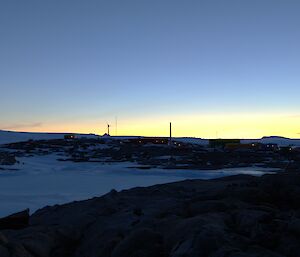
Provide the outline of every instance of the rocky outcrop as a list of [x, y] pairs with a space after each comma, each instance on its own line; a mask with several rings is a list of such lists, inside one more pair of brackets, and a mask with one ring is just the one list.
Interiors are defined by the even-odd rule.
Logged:
[[14, 154], [6, 152], [0, 151], [0, 165], [12, 165], [16, 163], [17, 162], [15, 157]]
[[36, 257], [65, 256], [80, 257], [84, 256], [93, 257], [192, 257], [196, 256], [207, 257], [299, 257], [300, 243], [300, 174], [296, 172], [273, 175], [266, 175], [260, 178], [242, 175], [206, 181], [202, 180], [191, 180], [143, 188], [136, 188], [119, 192], [113, 191], [101, 197], [59, 206], [46, 207], [33, 214], [30, 218], [30, 224], [27, 228], [19, 230], [0, 230], [0, 256], [8, 256], [21, 257], [25, 256]]
[[29, 209], [27, 209], [25, 210], [8, 216], [0, 219], [0, 230], [7, 229], [21, 229], [27, 227], [29, 224]]

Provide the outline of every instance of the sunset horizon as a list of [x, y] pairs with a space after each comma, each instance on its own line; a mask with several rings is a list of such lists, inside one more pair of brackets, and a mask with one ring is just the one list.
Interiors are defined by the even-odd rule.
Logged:
[[173, 119], [168, 119], [164, 117], [124, 120], [121, 118], [104, 121], [86, 121], [83, 126], [81, 120], [75, 123], [71, 123], [67, 125], [62, 123], [55, 123], [51, 124], [43, 123], [34, 124], [35, 126], [30, 127], [30, 124], [0, 128], [2, 130], [24, 132], [59, 133], [81, 133], [86, 134], [93, 133], [101, 136], [107, 132], [107, 124], [110, 124], [111, 134], [113, 136], [163, 136], [165, 137], [169, 135], [168, 125], [171, 121], [173, 125], [173, 136], [178, 137], [217, 138], [232, 138], [251, 139], [271, 136], [275, 136], [291, 138], [300, 138], [300, 133], [296, 129], [292, 130], [293, 127], [300, 128], [300, 116], [284, 114], [280, 115], [264, 115], [260, 114], [244, 115], [223, 115], [212, 114], [205, 115], [173, 117]]
[[0, 60], [1, 74], [0, 129], [7, 130], [46, 132], [71, 132], [105, 134], [107, 122], [111, 124], [113, 134], [126, 135], [163, 136], [168, 134], [167, 123], [171, 120], [174, 124], [174, 135], [209, 138], [257, 138], [273, 135], [295, 138], [300, 137], [299, 73], [300, 59], [299, 43], [300, 37], [298, 26], [300, 22], [298, 13], [299, 3], [293, 2], [286, 4], [280, 1], [258, 1], [244, 2], [230, 1], [214, 3], [206, 1], [184, 3], [180, 1], [146, 1], [110, 2], [90, 0], [86, 5], [77, 1], [71, 3], [67, 0], [28, 4], [21, 1], [0, 3], [2, 39], [0, 43]]
[[289, 0], [45, 0], [0, 0], [0, 257], [222, 257], [299, 257], [300, 233], [300, 1]]

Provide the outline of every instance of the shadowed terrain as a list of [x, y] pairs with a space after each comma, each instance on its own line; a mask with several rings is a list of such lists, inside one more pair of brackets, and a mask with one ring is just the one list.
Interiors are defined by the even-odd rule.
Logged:
[[30, 218], [30, 223], [27, 228], [19, 230], [2, 230], [0, 236], [0, 256], [30, 257], [67, 256], [79, 257], [84, 256], [160, 257], [171, 256], [248, 257], [262, 256], [277, 257], [281, 256], [298, 257], [300, 241], [300, 174], [295, 172], [272, 175], [265, 175], [259, 178], [245, 175], [240, 175], [212, 180], [191, 180], [142, 188], [136, 188], [119, 192], [113, 191], [101, 197], [59, 206], [46, 207], [33, 214]]
[[132, 162], [134, 166], [142, 165], [149, 168], [179, 169], [200, 170], [213, 170], [227, 168], [249, 167], [254, 166], [284, 169], [288, 168], [298, 167], [300, 163], [300, 148], [296, 147], [292, 148], [287, 146], [278, 148], [276, 144], [271, 144], [276, 147], [269, 147], [270, 144], [264, 144], [257, 143], [249, 144], [231, 144], [224, 140], [222, 146], [193, 144], [173, 141], [172, 148], [167, 144], [168, 140], [164, 138], [160, 139], [156, 138], [132, 139], [131, 140], [78, 138], [71, 140], [58, 139], [52, 140], [33, 140], [7, 144], [2, 146], [0, 153], [0, 164], [13, 164], [16, 162], [15, 158], [20, 157], [41, 156], [51, 154], [59, 154], [58, 160], [63, 161], [99, 163]]

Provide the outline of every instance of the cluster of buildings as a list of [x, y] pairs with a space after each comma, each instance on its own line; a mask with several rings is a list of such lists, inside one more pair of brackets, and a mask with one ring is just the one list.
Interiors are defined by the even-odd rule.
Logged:
[[209, 142], [209, 147], [213, 148], [217, 148], [227, 150], [255, 150], [272, 151], [276, 151], [280, 149], [281, 148], [277, 145], [279, 144], [272, 143], [264, 144], [259, 142], [243, 143], [242, 143], [240, 139], [210, 139]]
[[[176, 147], [189, 147], [192, 145], [200, 145], [205, 148], [221, 150], [228, 151], [280, 151], [278, 150], [287, 151], [291, 151], [295, 150], [300, 152], [300, 139], [297, 145], [288, 143], [293, 139], [276, 137], [272, 137], [259, 139], [250, 140], [232, 139], [212, 139], [190, 138], [172, 138], [172, 125], [170, 122], [170, 133], [169, 137], [145, 137], [133, 136], [129, 137], [115, 136], [110, 136], [109, 132], [110, 126], [108, 123], [107, 128], [107, 132], [100, 138], [103, 140], [119, 140], [122, 144], [145, 145], [149, 144], [156, 145], [162, 145]], [[75, 134], [67, 134], [64, 136], [65, 140], [73, 140], [77, 138]], [[280, 143], [280, 142], [284, 141], [284, 144]], [[267, 141], [263, 139], [268, 139]]]

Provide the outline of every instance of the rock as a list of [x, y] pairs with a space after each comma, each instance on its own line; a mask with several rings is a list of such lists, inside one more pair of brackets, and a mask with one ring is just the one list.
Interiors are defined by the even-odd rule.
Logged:
[[0, 165], [12, 165], [16, 163], [17, 162], [15, 156], [13, 154], [6, 152], [0, 152]]
[[299, 237], [293, 237], [287, 234], [283, 234], [279, 243], [278, 244], [278, 252], [282, 253], [284, 256], [293, 257], [299, 257], [299, 249], [300, 241]]
[[55, 247], [54, 237], [51, 238], [50, 235], [47, 235], [43, 233], [34, 233], [29, 237], [22, 240], [22, 245], [35, 256], [44, 257], [49, 257], [51, 252]]
[[211, 200], [207, 201], [203, 201], [191, 202], [188, 206], [188, 210], [191, 217], [205, 213], [212, 212], [224, 212], [230, 209], [231, 207], [231, 205], [222, 201], [216, 200]]
[[255, 210], [239, 210], [234, 212], [233, 217], [235, 225], [235, 229], [237, 232], [250, 237], [253, 238], [262, 231], [261, 223], [269, 218], [270, 218], [270, 216], [267, 212], [263, 211]]
[[0, 256], [3, 257], [10, 257], [10, 253], [9, 253], [8, 249], [1, 245], [0, 246]]
[[185, 219], [180, 222], [176, 227], [170, 229], [169, 233], [165, 235], [166, 246], [172, 257], [187, 256], [209, 256], [222, 247], [228, 245], [229, 241], [229, 237], [226, 235], [225, 226], [222, 215], [207, 215], [203, 217], [197, 217]]
[[120, 242], [112, 252], [112, 257], [121, 257], [119, 256], [126, 257], [164, 257], [164, 250], [163, 246], [162, 237], [159, 233], [153, 231], [153, 230], [146, 228], [140, 228], [132, 232]]
[[[167, 257], [202, 257], [299, 257], [300, 233], [300, 207], [297, 201], [300, 184], [300, 173], [289, 174], [283, 173], [258, 177], [245, 176], [241, 175], [211, 180], [190, 180], [142, 188], [136, 188], [119, 192], [113, 191], [106, 195], [83, 201], [43, 208], [35, 213], [30, 218], [30, 224], [25, 228], [20, 228], [27, 222], [11, 222], [25, 216], [19, 214], [7, 217], [1, 220], [8, 230], [2, 229], [0, 235], [0, 256], [7, 256], [7, 252], [16, 257], [52, 257], [56, 256], [65, 257]], [[11, 230], [17, 225], [19, 230]]]
[[2, 235], [4, 234], [0, 232], [0, 245], [4, 245], [8, 243], [8, 240], [5, 235]]
[[138, 216], [142, 216], [143, 215], [143, 211], [139, 208], [135, 208], [133, 211], [134, 215]]
[[0, 219], [0, 229], [21, 229], [27, 227], [29, 224], [29, 209], [26, 209], [26, 210], [16, 213]]
[[298, 236], [300, 237], [300, 219], [298, 218], [293, 218], [288, 225], [288, 230], [292, 233], [293, 233]]
[[7, 245], [7, 249], [8, 249], [10, 253], [10, 257], [36, 257], [32, 255], [24, 248], [24, 246], [19, 243], [8, 243]]

